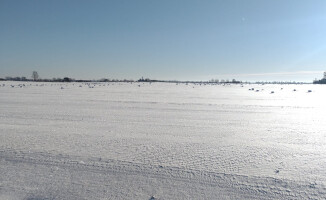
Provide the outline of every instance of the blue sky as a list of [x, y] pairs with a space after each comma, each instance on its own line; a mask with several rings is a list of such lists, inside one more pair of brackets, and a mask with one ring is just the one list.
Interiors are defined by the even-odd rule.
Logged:
[[154, 0], [111, 0], [65, 0], [20, 0], [0, 0], [0, 77], [11, 76], [23, 76], [30, 77], [33, 70], [37, 70], [41, 78], [68, 77], [87, 79], [110, 78], [131, 78], [136, 80], [142, 76], [156, 79], [201, 80], [217, 79], [270, 80], [311, 81], [315, 78], [322, 78], [322, 72], [326, 70], [326, 0], [204, 0], [166, 0], [162, 1]]

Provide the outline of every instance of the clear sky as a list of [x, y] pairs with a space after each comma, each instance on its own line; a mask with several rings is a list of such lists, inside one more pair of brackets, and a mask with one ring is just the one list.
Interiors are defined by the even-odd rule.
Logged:
[[278, 80], [311, 81], [315, 78], [322, 78], [322, 72], [326, 70], [326, 0], [320, 0], [179, 0], [64, 0], [0, 0], [0, 77], [11, 76], [31, 76], [33, 70], [37, 70], [41, 78], [68, 77], [87, 79], [112, 78], [131, 78], [136, 80], [142, 76], [156, 79], [201, 80], [234, 78], [242, 80]]

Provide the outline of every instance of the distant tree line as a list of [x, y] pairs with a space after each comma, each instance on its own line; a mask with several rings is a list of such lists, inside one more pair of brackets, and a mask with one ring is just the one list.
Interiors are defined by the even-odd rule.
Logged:
[[27, 78], [23, 76], [24, 77], [12, 77], [8, 76], [4, 78], [0, 78], [0, 81], [27, 81], [46, 82], [134, 82], [134, 80], [130, 79], [113, 79], [103, 78], [95, 80], [76, 79], [68, 77], [60, 78], [55, 78], [49, 79], [43, 78], [43, 79], [39, 77], [38, 72], [34, 71], [33, 71], [30, 79]]
[[230, 79], [223, 80], [225, 79], [218, 80], [220, 79], [212, 79], [208, 82], [213, 83], [234, 83], [232, 84], [242, 83], [242, 81], [237, 81], [236, 79], [232, 79], [232, 81], [228, 80]]
[[[37, 72], [33, 70], [33, 72], [30, 79], [29, 79], [25, 77], [5, 77], [4, 79], [0, 79], [0, 80], [11, 81], [26, 81], [47, 82], [135, 82], [134, 80], [130, 79], [113, 79], [103, 78], [95, 80], [76, 79], [68, 77], [60, 78], [45, 79], [40, 78]], [[231, 81], [227, 80], [229, 79], [223, 80], [213, 79], [209, 81], [188, 81], [168, 80], [159, 80], [155, 79], [145, 78], [141, 77], [143, 78], [138, 79], [137, 82], [150, 82], [148, 83], [156, 82], [177, 83], [193, 83], [197, 84], [208, 83], [243, 83], [240, 81], [238, 81], [234, 79]]]
[[[76, 79], [68, 77], [60, 78], [44, 79], [40, 78], [37, 72], [33, 71], [30, 79], [27, 78], [23, 76], [21, 77], [12, 77], [8, 76], [4, 78], [0, 78], [0, 81], [27, 81], [48, 82], [135, 82], [134, 80], [130, 79], [115, 79], [103, 78], [95, 80]], [[218, 80], [220, 79], [212, 79], [208, 81], [189, 81], [167, 80], [159, 80], [155, 79], [145, 78], [141, 77], [143, 78], [138, 79], [137, 82], [150, 82], [148, 83], [156, 82], [177, 83], [191, 83], [200, 84], [204, 83], [217, 84], [248, 84], [252, 83], [259, 84], [305, 84], [304, 82], [286, 81], [269, 81], [245, 82], [239, 81], [235, 79], [229, 80], [230, 79], [223, 80], [225, 79]], [[322, 79], [320, 80], [316, 80], [312, 82], [315, 84], [326, 84], [326, 79]]]
[[42, 78], [36, 78], [38, 79], [31, 78], [29, 79], [25, 77], [10, 77], [8, 76], [4, 78], [0, 78], [0, 81], [24, 81], [43, 82], [134, 82], [134, 80], [130, 79], [121, 79], [123, 80], [117, 79], [107, 79], [105, 78], [92, 80], [80, 79], [76, 79], [68, 77], [60, 78], [54, 78], [50, 79]]
[[8, 76], [4, 78], [0, 78], [0, 80], [5, 81], [3, 80], [10, 81], [31, 81], [25, 77], [10, 77]]
[[323, 79], [319, 80], [315, 80], [314, 79], [313, 84], [326, 84], [326, 79]]

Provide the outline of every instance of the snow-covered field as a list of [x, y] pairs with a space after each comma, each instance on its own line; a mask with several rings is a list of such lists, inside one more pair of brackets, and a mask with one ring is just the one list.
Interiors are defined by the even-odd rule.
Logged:
[[166, 83], [89, 83], [47, 83], [25, 82], [0, 82], [0, 199], [24, 199], [28, 200], [59, 199], [300, 199], [326, 199], [326, 85], [243, 85], [202, 85]]

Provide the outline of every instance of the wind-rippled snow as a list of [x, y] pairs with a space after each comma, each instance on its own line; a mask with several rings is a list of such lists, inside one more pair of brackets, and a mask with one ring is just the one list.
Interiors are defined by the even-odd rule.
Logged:
[[326, 194], [326, 105], [326, 91], [324, 85], [242, 85], [204, 85], [165, 83], [66, 83], [0, 82], [0, 199], [190, 199], [209, 199], [326, 199]]

